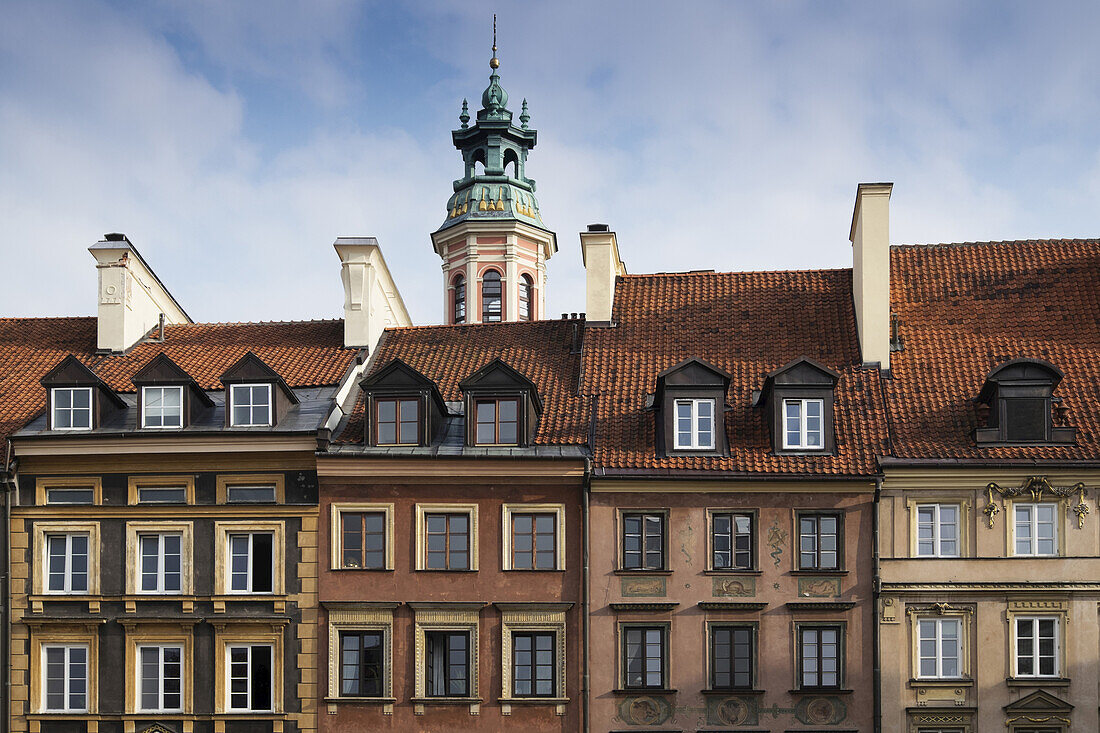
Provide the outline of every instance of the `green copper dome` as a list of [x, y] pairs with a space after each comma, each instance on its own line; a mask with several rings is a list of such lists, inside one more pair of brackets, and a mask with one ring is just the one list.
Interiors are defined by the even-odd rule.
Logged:
[[522, 101], [521, 128], [512, 124], [512, 112], [507, 109], [508, 93], [501, 87], [494, 40], [494, 55], [490, 63], [492, 70], [488, 86], [482, 94], [482, 108], [476, 114], [476, 121], [471, 127], [467, 101], [463, 100], [459, 129], [452, 131], [453, 144], [461, 152], [465, 168], [464, 176], [453, 182], [454, 194], [448, 199], [446, 216], [440, 230], [468, 220], [516, 220], [544, 228], [535, 194], [535, 181], [526, 176], [525, 167], [528, 153], [536, 144], [537, 132], [528, 128], [529, 115], [526, 100]]

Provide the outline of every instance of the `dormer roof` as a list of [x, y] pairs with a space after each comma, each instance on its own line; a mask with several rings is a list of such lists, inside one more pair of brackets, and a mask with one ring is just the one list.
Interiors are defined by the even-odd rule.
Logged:
[[299, 400], [281, 376], [250, 350], [223, 373], [220, 378], [221, 382], [228, 387], [229, 385], [253, 382], [263, 382], [275, 384], [285, 395], [291, 404], [298, 404]]
[[420, 391], [425, 390], [429, 392], [443, 416], [447, 414], [447, 408], [438, 387], [434, 382], [399, 358], [393, 358], [377, 370], [360, 380], [359, 385], [364, 392], [377, 391], [399, 391], [403, 389], [407, 389]]
[[479, 390], [516, 389], [525, 391], [529, 394], [537, 412], [541, 413], [543, 406], [537, 387], [531, 380], [498, 357], [483, 366], [458, 384], [459, 388], [463, 393], [474, 392]]
[[90, 387], [96, 389], [119, 409], [125, 408], [126, 404], [106, 383], [87, 366], [74, 356], [70, 354], [65, 357], [40, 379], [40, 384], [47, 389], [59, 387]]
[[761, 406], [766, 402], [772, 390], [777, 386], [787, 386], [807, 388], [834, 389], [841, 374], [814, 360], [803, 355], [766, 374], [760, 390], [754, 394], [753, 402], [754, 406]]
[[184, 386], [188, 388], [193, 396], [207, 407], [211, 407], [215, 404], [193, 378], [164, 353], [159, 353], [131, 377], [131, 382], [136, 386]]

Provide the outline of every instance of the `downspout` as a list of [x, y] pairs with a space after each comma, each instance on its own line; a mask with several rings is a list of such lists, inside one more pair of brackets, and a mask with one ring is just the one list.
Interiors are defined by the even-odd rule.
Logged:
[[874, 733], [881, 733], [882, 728], [880, 640], [879, 609], [881, 590], [879, 540], [879, 509], [883, 479], [880, 475], [875, 481], [874, 501], [872, 508], [872, 558], [873, 564], [872, 573], [873, 593], [872, 598], [873, 684], [873, 719]]
[[0, 579], [0, 593], [3, 597], [3, 648], [0, 657], [0, 666], [3, 670], [3, 699], [0, 705], [0, 729], [7, 729], [11, 722], [10, 710], [12, 693], [11, 684], [11, 651], [12, 631], [11, 616], [12, 602], [10, 590], [11, 567], [11, 495], [15, 485], [13, 478], [14, 473], [10, 470], [12, 465], [12, 445], [10, 437], [7, 441], [7, 453], [5, 461], [0, 471], [3, 483], [4, 506], [3, 525], [5, 560], [2, 579]]
[[589, 628], [590, 624], [589, 617], [590, 606], [589, 589], [590, 563], [589, 554], [590, 549], [589, 507], [592, 467], [592, 458], [586, 458], [583, 485], [583, 508], [582, 513], [583, 555], [582, 604], [582, 632], [583, 654], [582, 693], [582, 716], [584, 733], [590, 733], [590, 676], [589, 672], [590, 658]]

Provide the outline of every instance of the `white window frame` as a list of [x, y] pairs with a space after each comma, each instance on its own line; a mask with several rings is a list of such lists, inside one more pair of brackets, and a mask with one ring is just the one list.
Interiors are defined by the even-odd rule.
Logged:
[[[90, 710], [89, 706], [92, 693], [91, 682], [92, 650], [88, 644], [47, 643], [42, 644], [40, 653], [41, 681], [41, 708], [43, 712], [56, 713], [86, 713]], [[47, 707], [48, 693], [48, 675], [47, 654], [50, 649], [62, 649], [64, 653], [64, 706], [60, 708], [51, 708]], [[71, 661], [71, 652], [77, 649], [81, 650], [85, 653], [84, 670], [84, 707], [74, 708], [69, 706], [71, 681], [74, 679], [69, 676]]]
[[[825, 451], [825, 413], [824, 400], [820, 398], [792, 398], [783, 400], [782, 431], [784, 449], [793, 449], [811, 451]], [[810, 403], [817, 403], [820, 409], [819, 418], [821, 422], [819, 438], [819, 444], [815, 446], [808, 444], [807, 415], [806, 406]], [[795, 444], [788, 441], [788, 432], [787, 425], [788, 415], [787, 410], [789, 405], [799, 404], [799, 443]]]
[[[227, 642], [225, 648], [225, 711], [239, 713], [270, 713], [274, 712], [276, 705], [275, 697], [278, 691], [275, 681], [276, 665], [275, 655], [277, 651], [275, 645], [261, 642], [257, 643], [243, 642]], [[271, 676], [270, 686], [271, 696], [269, 707], [265, 709], [251, 708], [251, 695], [253, 680], [251, 676], [252, 664], [252, 650], [257, 647], [264, 647], [270, 650], [271, 658], [270, 670]], [[248, 671], [246, 696], [249, 702], [249, 707], [239, 708], [232, 706], [232, 684], [233, 678], [232, 663], [232, 654], [234, 649], [247, 649], [248, 659], [247, 663]]]
[[[715, 435], [717, 426], [716, 413], [717, 406], [715, 400], [710, 398], [693, 398], [689, 399], [675, 399], [673, 406], [673, 430], [674, 450], [713, 450], [715, 446]], [[702, 402], [709, 404], [711, 409], [710, 422], [710, 444], [702, 444], [699, 440], [699, 406]], [[690, 405], [691, 416], [690, 443], [684, 444], [680, 441], [679, 418], [679, 409], [681, 405]]]
[[[74, 595], [86, 595], [91, 593], [93, 565], [92, 559], [93, 549], [92, 545], [93, 537], [89, 532], [61, 532], [47, 531], [44, 536], [43, 571], [43, 593], [47, 594]], [[60, 589], [50, 589], [50, 540], [56, 537], [65, 537], [65, 550], [64, 587]], [[72, 541], [74, 537], [84, 537], [87, 544], [86, 557], [86, 588], [82, 590], [76, 590], [72, 589], [73, 573], [73, 562]]]
[[[51, 420], [50, 426], [52, 430], [81, 431], [91, 430], [93, 426], [94, 398], [92, 387], [56, 387], [50, 389], [50, 398]], [[58, 410], [63, 410], [69, 412], [70, 419], [69, 423], [73, 422], [72, 417], [79, 411], [88, 413], [88, 426], [57, 428], [57, 418]], [[88, 408], [83, 408], [72, 407], [72, 397], [78, 391], [88, 393]], [[70, 408], [57, 408], [57, 396], [59, 392], [70, 392]]]
[[[141, 403], [142, 428], [155, 430], [164, 429], [178, 429], [183, 427], [183, 386], [144, 386], [141, 390]], [[148, 397], [153, 390], [160, 391], [161, 395], [161, 407], [157, 408], [163, 424], [165, 418], [171, 416], [163, 405], [165, 394], [171, 390], [179, 395], [178, 412], [176, 416], [176, 424], [149, 425], [150, 407], [148, 403]]]
[[[917, 679], [963, 679], [964, 652], [963, 647], [963, 620], [957, 617], [945, 618], [931, 618], [926, 617], [916, 619], [917, 633]], [[956, 631], [956, 654], [954, 658], [958, 674], [949, 676], [943, 673], [944, 660], [943, 643], [944, 637], [943, 630], [944, 624], [954, 624]], [[921, 645], [924, 640], [923, 631], [925, 625], [931, 625], [934, 630], [934, 634], [931, 639], [935, 646], [934, 656], [926, 657], [921, 654]], [[929, 675], [923, 674], [922, 668], [924, 659], [934, 659], [936, 670], [934, 674]]]
[[[137, 535], [137, 546], [136, 550], [138, 566], [137, 571], [137, 581], [135, 591], [140, 594], [150, 594], [171, 595], [182, 594], [187, 585], [186, 578], [188, 571], [186, 563], [187, 554], [185, 545], [188, 538], [187, 534], [181, 530], [177, 532], [142, 532]], [[179, 537], [180, 588], [173, 590], [165, 589], [165, 538], [169, 536]], [[157, 537], [157, 553], [156, 557], [157, 565], [157, 587], [152, 590], [143, 589], [143, 584], [145, 573], [145, 555], [142, 550], [142, 540], [150, 537]]]
[[[1013, 677], [1023, 679], [1032, 679], [1036, 678], [1049, 679], [1061, 677], [1062, 661], [1062, 617], [1049, 615], [1016, 615], [1011, 618], [1013, 643]], [[1038, 627], [1040, 621], [1051, 621], [1054, 625], [1053, 631], [1054, 653], [1054, 672], [1050, 674], [1043, 674], [1039, 672], [1040, 664]], [[1032, 674], [1021, 674], [1019, 669], [1020, 653], [1020, 647], [1019, 625], [1021, 621], [1031, 622], [1032, 638], [1032, 652], [1031, 657], [1036, 671]]]
[[[1012, 502], [1012, 518], [1011, 555], [1019, 557], [1056, 557], [1060, 555], [1060, 548], [1059, 525], [1061, 504], [1053, 502]], [[1054, 550], [1050, 553], [1038, 553], [1038, 544], [1039, 540], [1038, 531], [1039, 526], [1038, 513], [1038, 507], [1050, 507], [1052, 511], [1052, 518], [1051, 525], [1053, 534], [1052, 538]], [[1018, 551], [1019, 534], [1018, 529], [1018, 511], [1024, 508], [1030, 509], [1029, 529], [1030, 533], [1030, 552], [1022, 553]]]
[[[245, 384], [231, 384], [229, 391], [229, 402], [230, 426], [235, 427], [264, 427], [273, 425], [274, 411], [272, 385], [267, 383], [247, 383]], [[250, 399], [252, 394], [251, 390], [257, 388], [265, 388], [267, 395], [268, 420], [264, 422], [254, 422], [252, 416], [255, 407], [261, 404], [250, 400], [247, 404], [249, 409], [250, 421], [246, 423], [239, 423], [235, 421], [235, 411], [238, 406], [237, 397], [237, 390], [249, 388]]]
[[[931, 502], [916, 504], [916, 530], [915, 545], [917, 557], [956, 558], [961, 557], [961, 530], [962, 506], [948, 502]], [[956, 514], [955, 525], [955, 539], [956, 551], [952, 554], [944, 552], [942, 548], [942, 528], [945, 524], [941, 518], [941, 509], [946, 506], [954, 507]], [[922, 540], [920, 536], [920, 526], [930, 524], [921, 520], [921, 510], [932, 510], [932, 522], [931, 520], [933, 550], [931, 554], [924, 554], [919, 550]]]
[[[276, 577], [278, 573], [275, 543], [279, 541], [278, 535], [273, 532], [258, 530], [242, 530], [238, 531], [228, 530], [226, 543], [226, 555], [227, 559], [226, 570], [226, 592], [230, 594], [245, 594], [268, 595], [275, 592], [276, 582]], [[256, 591], [252, 589], [253, 579], [253, 573], [254, 537], [259, 534], [271, 535], [272, 539], [271, 563], [272, 569], [271, 591]], [[247, 554], [248, 562], [247, 589], [233, 589], [233, 556], [232, 537], [243, 535], [248, 536], [248, 550]]]
[[541, 572], [560, 571], [565, 569], [565, 507], [561, 504], [503, 504], [502, 509], [502, 570], [514, 570], [512, 563], [513, 515], [518, 514], [551, 515], [555, 517], [556, 528], [555, 535], [555, 563], [553, 568], [533, 569], [524, 569], [524, 572]]
[[[164, 713], [183, 712], [185, 708], [186, 689], [185, 684], [187, 671], [186, 666], [186, 650], [182, 644], [137, 644], [136, 649], [135, 660], [136, 688], [136, 708], [138, 712]], [[179, 677], [180, 689], [178, 693], [180, 700], [179, 707], [164, 707], [165, 662], [164, 658], [165, 650], [174, 649], [179, 652], [180, 678]], [[158, 706], [154, 708], [147, 708], [143, 706], [145, 677], [143, 677], [144, 665], [142, 658], [143, 651], [149, 649], [157, 649], [157, 675], [156, 679], [158, 700]]]

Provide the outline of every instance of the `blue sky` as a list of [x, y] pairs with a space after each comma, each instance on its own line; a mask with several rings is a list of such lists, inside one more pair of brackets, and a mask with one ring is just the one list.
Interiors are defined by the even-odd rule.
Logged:
[[851, 264], [847, 237], [856, 183], [893, 180], [892, 239], [896, 244], [1100, 235], [1100, 5], [1095, 3], [951, 2], [595, 2], [591, 1], [401, 2], [154, 0], [143, 2], [5, 0], [0, 37], [0, 316], [93, 314], [96, 273], [86, 248], [107, 231], [125, 231], [193, 318], [208, 321], [339, 317], [343, 303], [333, 239], [345, 235], [377, 235], [416, 323], [437, 323], [441, 314], [441, 274], [428, 236], [442, 221], [451, 182], [462, 170], [450, 140], [463, 96], [477, 101], [487, 81], [492, 12], [499, 13], [501, 78], [515, 108], [526, 96], [540, 141], [529, 160], [545, 223], [557, 232], [560, 250], [549, 265], [548, 312], [583, 311], [583, 278], [577, 233], [592, 221], [611, 224], [630, 272], [841, 267]]

